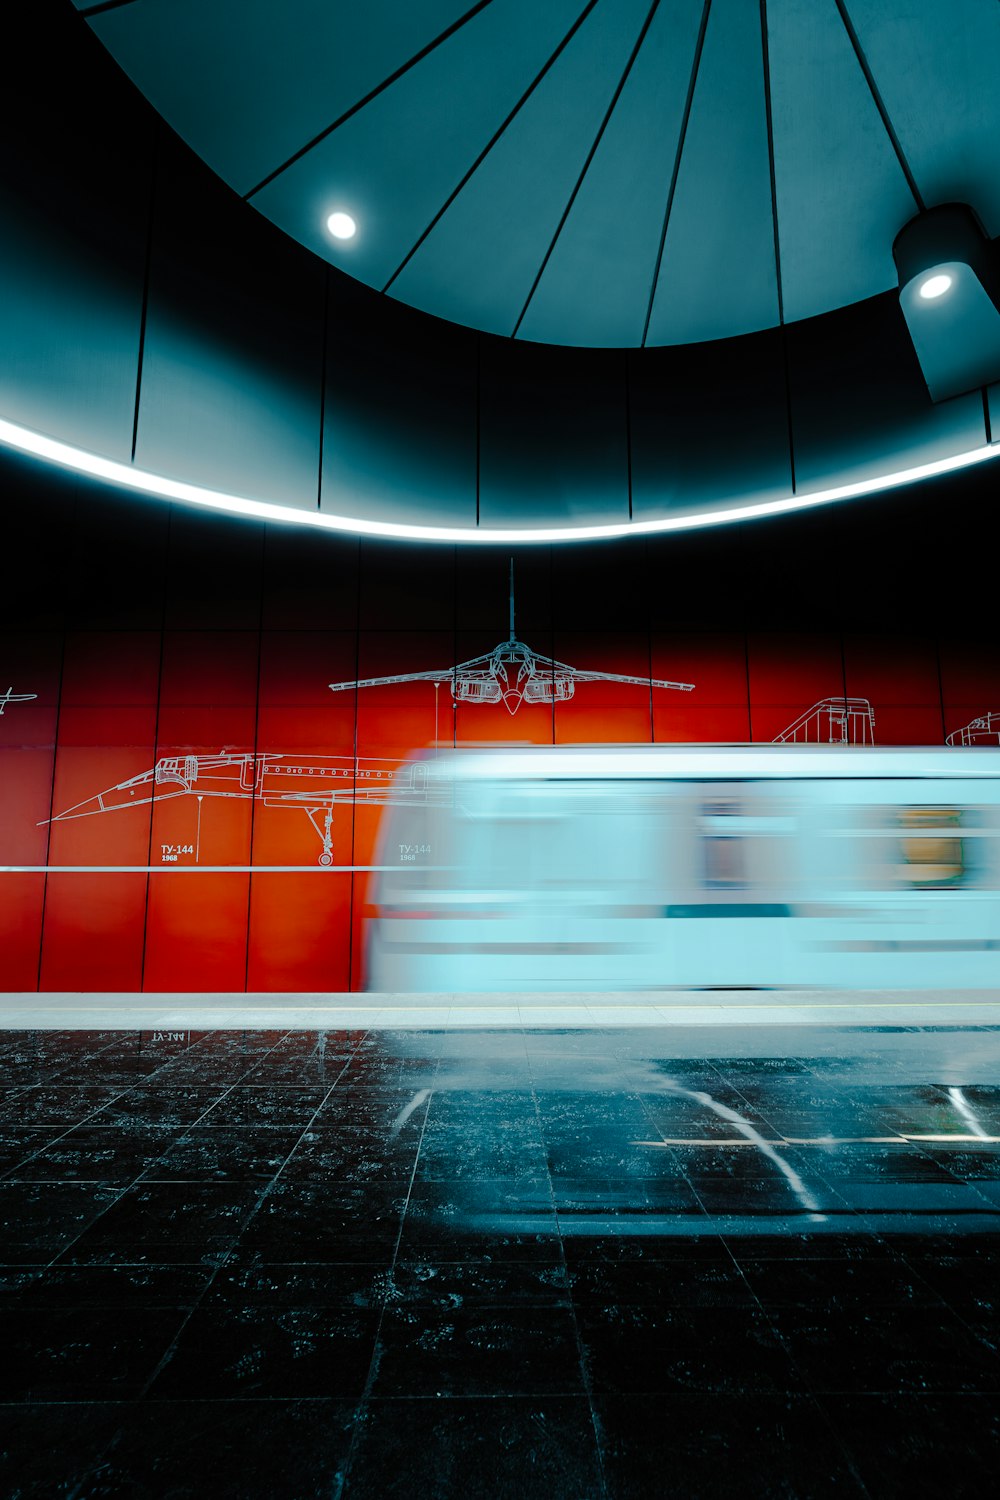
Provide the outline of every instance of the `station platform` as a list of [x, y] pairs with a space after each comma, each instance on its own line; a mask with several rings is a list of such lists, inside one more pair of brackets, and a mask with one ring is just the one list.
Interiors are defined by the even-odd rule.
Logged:
[[759, 1025], [915, 1026], [1000, 1024], [1000, 985], [995, 990], [907, 991], [760, 990], [478, 994], [298, 993], [10, 993], [0, 996], [0, 1030], [38, 1029], [183, 1030], [229, 1029], [260, 1030], [496, 1028], [607, 1028]]

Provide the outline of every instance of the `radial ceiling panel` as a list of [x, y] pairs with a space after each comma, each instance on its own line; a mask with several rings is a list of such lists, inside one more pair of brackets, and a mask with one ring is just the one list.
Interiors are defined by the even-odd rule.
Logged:
[[[434, 314], [522, 339], [584, 345], [689, 342], [728, 336], [814, 315], [877, 294], [895, 284], [891, 241], [919, 203], [967, 200], [1000, 235], [1000, 4], [992, 0], [587, 0], [213, 0], [76, 0], [95, 31], [167, 120], [232, 187], [294, 237], [357, 278]], [[336, 205], [354, 214], [359, 234], [349, 245], [332, 240], [321, 226]]]
[[995, 0], [909, 0], [905, 6], [886, 5], [883, 0], [850, 0], [850, 13], [888, 113], [924, 201], [929, 204], [957, 200], [972, 204], [992, 236], [1000, 236], [1000, 6]]
[[424, 308], [495, 333], [511, 335], [517, 327], [562, 216], [573, 195], [651, 8], [649, 0], [606, 1], [594, 8], [547, 74], [542, 88], [536, 89], [393, 285], [395, 294]]
[[359, 233], [340, 247], [336, 263], [366, 283], [381, 287], [389, 280], [516, 103], [580, 14], [581, 0], [549, 0], [540, 11], [536, 0], [504, 0], [487, 8], [449, 38], [420, 64], [266, 186], [255, 199], [256, 205], [289, 233], [301, 236], [312, 249], [325, 256], [331, 241], [325, 223], [332, 208], [349, 212], [360, 227]]
[[[670, 210], [648, 337], [649, 344], [682, 343], [749, 332], [772, 326], [779, 318], [759, 7], [742, 0], [714, 0], [705, 36], [673, 201]], [[706, 182], [713, 183], [713, 193], [705, 193]]]
[[[793, 321], [807, 316], [825, 297], [842, 306], [864, 298], [873, 285], [888, 286], [896, 279], [890, 247], [897, 231], [918, 209], [881, 118], [848, 33], [834, 4], [817, 4], [815, 0], [768, 0], [767, 10], [776, 189], [785, 318]], [[825, 170], [815, 171], [820, 159]]]
[[[641, 343], [656, 269], [666, 194], [673, 170], [704, 0], [678, 0], [672, 5], [660, 4], [535, 292], [519, 332], [522, 338], [553, 343], [563, 342], [563, 331], [586, 309], [587, 342], [604, 347], [634, 346]], [[634, 141], [643, 134], [649, 139], [648, 152], [634, 152]], [[616, 264], [619, 275], [607, 276], [607, 265]]]
[[[113, 10], [97, 9], [90, 24], [127, 73], [174, 128], [238, 191], [246, 193], [464, 14], [475, 0], [362, 0], [180, 0], [134, 0]], [[74, 0], [84, 13], [93, 6]]]

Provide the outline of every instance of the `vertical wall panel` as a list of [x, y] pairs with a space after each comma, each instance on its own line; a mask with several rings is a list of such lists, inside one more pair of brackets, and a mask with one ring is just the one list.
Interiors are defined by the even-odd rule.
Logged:
[[48, 567], [53, 545], [68, 542], [73, 552], [64, 585], [60, 590], [68, 624], [75, 629], [118, 632], [160, 630], [163, 621], [167, 563], [167, 544], [172, 526], [171, 507], [152, 500], [140, 500], [117, 492], [101, 494], [101, 504], [94, 505], [96, 487], [85, 481], [78, 484], [79, 501], [70, 538], [48, 538], [41, 552]]
[[50, 873], [46, 893], [42, 983], [48, 989], [75, 990], [86, 977], [85, 987], [131, 990], [141, 985], [143, 923], [149, 843], [151, 781], [115, 791], [122, 783], [149, 772], [153, 765], [161, 639], [159, 631], [69, 631], [65, 641], [59, 735], [49, 855], [51, 866], [138, 866], [139, 873]]
[[[157, 783], [153, 804], [150, 863], [157, 868], [150, 878], [144, 978], [146, 990], [239, 990], [245, 986], [247, 917], [252, 826], [254, 819], [254, 767], [260, 639], [256, 631], [167, 632], [164, 637], [156, 758], [173, 764]], [[218, 866], [237, 866], [235, 872], [213, 873]]]
[[[253, 210], [231, 194], [190, 154], [164, 132], [160, 143], [136, 455], [139, 466], [208, 486], [275, 502], [310, 506], [318, 496], [325, 271], [315, 259], [260, 220]], [[252, 233], [255, 253], [247, 259], [241, 249]]]
[[670, 512], [709, 508], [748, 494], [767, 499], [791, 493], [791, 467], [784, 364], [780, 330], [726, 342], [724, 358], [715, 342], [674, 348], [636, 350], [628, 354], [633, 515], [644, 521]]
[[771, 742], [812, 707], [823, 700], [841, 698], [845, 695], [842, 643], [837, 635], [814, 635], [804, 632], [784, 634], [750, 632], [748, 640], [749, 695], [752, 735], [754, 742]]
[[[631, 743], [649, 743], [652, 738], [652, 692], [649, 686], [596, 681], [575, 684], [572, 699], [555, 704], [553, 737], [558, 744]], [[580, 670], [601, 671], [650, 678], [649, 633], [574, 631], [554, 633], [554, 657]]]
[[315, 535], [295, 528], [267, 526], [265, 540], [262, 624], [265, 630], [354, 630], [357, 618], [358, 564], [359, 542], [352, 538], [328, 538], [319, 547]]
[[462, 549], [456, 559], [454, 602], [454, 625], [458, 630], [481, 630], [491, 637], [490, 645], [495, 645], [508, 636], [510, 572], [512, 562], [515, 606], [515, 631], [518, 637], [539, 650], [538, 632], [550, 632], [552, 624], [552, 588], [553, 552], [548, 546]]
[[364, 541], [361, 546], [358, 622], [362, 630], [448, 630], [454, 626], [456, 563], [456, 549], [449, 546], [423, 546], [400, 543]]
[[[8, 702], [0, 719], [0, 866], [42, 866], [46, 864], [59, 691], [62, 639], [58, 633], [0, 632], [0, 696], [12, 688], [15, 694], [33, 693], [35, 698]], [[0, 970], [4, 989], [34, 990], [38, 981], [45, 879], [44, 874], [0, 872]]]
[[956, 733], [975, 720], [990, 714], [1000, 715], [1000, 643], [995, 626], [982, 631], [972, 641], [958, 632], [955, 621], [939, 644], [939, 654], [944, 725], [946, 734]]
[[331, 272], [331, 308], [328, 326], [323, 461], [322, 509], [367, 519], [411, 521], [417, 512], [425, 524], [471, 524], [476, 507], [477, 335], [411, 310]]
[[652, 694], [653, 724], [657, 743], [744, 742], [751, 738], [747, 673], [746, 637], [740, 633], [653, 632], [651, 638], [651, 664], [654, 677], [693, 684], [691, 692], [663, 691]]
[[[245, 985], [247, 920], [253, 803], [251, 796], [240, 788], [240, 758], [249, 756], [251, 780], [256, 710], [253, 705], [161, 705], [158, 723], [157, 757], [210, 758], [231, 763], [218, 769], [219, 779], [227, 778], [228, 795], [200, 797], [196, 782], [190, 792], [176, 782], [162, 781], [153, 800], [150, 865], [157, 867], [150, 876], [143, 987], [148, 990], [209, 991], [242, 990]], [[214, 872], [217, 866], [235, 866], [235, 871]], [[209, 867], [214, 873], [201, 873], [197, 867]]]
[[5, 312], [0, 324], [0, 414], [33, 429], [117, 459], [130, 456], [151, 184], [152, 119], [134, 106], [130, 84], [108, 63], [100, 46], [77, 17], [64, 26], [53, 25], [46, 5], [23, 6], [5, 40], [6, 84], [0, 95], [0, 134], [8, 146], [0, 192], [0, 298]]
[[[979, 392], [932, 404], [895, 295], [887, 294], [811, 321], [787, 326], [796, 474], [799, 491], [852, 482], [876, 473], [888, 473], [981, 446], [985, 441], [982, 400]], [[853, 502], [855, 510], [880, 503], [876, 498]]]
[[[150, 840], [150, 782], [117, 793], [111, 789], [151, 771], [155, 756], [156, 704], [117, 703], [113, 662], [108, 659], [108, 686], [101, 702], [75, 706], [63, 704], [60, 710], [53, 797], [55, 821], [51, 824], [48, 857], [51, 868], [46, 885], [41, 985], [44, 990], [66, 991], [85, 990], [134, 991], [141, 989], [145, 906]], [[66, 873], [58, 867], [82, 866], [82, 873]], [[104, 867], [86, 874], [88, 866]], [[96, 799], [103, 794], [105, 811]]]
[[878, 744], [918, 744], [941, 745], [946, 733], [943, 721], [936, 640], [928, 635], [914, 633], [903, 636], [846, 635], [844, 642], [845, 684], [848, 696], [865, 698], [871, 703], [875, 718], [875, 736]]
[[193, 513], [180, 506], [171, 509], [167, 557], [167, 586], [164, 622], [168, 629], [200, 629], [257, 630], [261, 615], [261, 592], [265, 529], [260, 523], [233, 521], [210, 515]]
[[[252, 990], [345, 990], [349, 988], [350, 912], [350, 876], [324, 872], [320, 862], [325, 813], [331, 811], [332, 860], [336, 866], [352, 864], [353, 812], [348, 794], [354, 778], [355, 693], [331, 694], [328, 682], [355, 678], [357, 643], [353, 631], [267, 631], [262, 638], [257, 744], [264, 778], [254, 817], [252, 861], [255, 866], [303, 866], [303, 871], [252, 875], [247, 985]], [[339, 783], [341, 801], [327, 800]]]
[[628, 519], [628, 466], [624, 363], [604, 352], [525, 345], [484, 337], [481, 344], [480, 413], [480, 518], [483, 525], [574, 524], [596, 519]]

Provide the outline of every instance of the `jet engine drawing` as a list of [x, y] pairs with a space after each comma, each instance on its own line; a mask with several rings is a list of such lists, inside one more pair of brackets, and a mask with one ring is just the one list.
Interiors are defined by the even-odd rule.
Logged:
[[336, 692], [422, 681], [440, 685], [451, 684], [453, 703], [488, 704], [503, 703], [510, 715], [516, 714], [522, 703], [551, 703], [567, 701], [575, 695], [576, 684], [602, 681], [689, 692], [695, 684], [578, 668], [538, 654], [515, 636], [513, 567], [511, 563], [509, 602], [509, 636], [490, 652], [450, 667], [328, 684], [331, 691]]
[[299, 761], [280, 754], [226, 751], [213, 754], [167, 756], [158, 759], [152, 768], [119, 783], [43, 821], [53, 823], [119, 811], [178, 798], [256, 800], [265, 807], [297, 809], [305, 813], [321, 841], [320, 866], [329, 867], [333, 862], [333, 809], [339, 802], [383, 805], [390, 802], [423, 803], [439, 791], [433, 780], [433, 763], [346, 757], [319, 757]]
[[2, 716], [7, 705], [17, 702], [22, 702], [36, 699], [38, 694], [32, 693], [14, 693], [12, 686], [7, 689], [5, 693], [0, 694], [0, 716]]
[[830, 697], [819, 701], [806, 710], [777, 736], [772, 743], [805, 743], [873, 745], [875, 724], [874, 712], [870, 701], [864, 698]]

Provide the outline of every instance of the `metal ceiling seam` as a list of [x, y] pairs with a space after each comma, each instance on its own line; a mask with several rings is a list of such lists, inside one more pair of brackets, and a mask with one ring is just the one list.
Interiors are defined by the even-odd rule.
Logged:
[[761, 42], [766, 127], [775, 265], [777, 300], [779, 326], [784, 324], [784, 305], [781, 266], [780, 240], [777, 201], [771, 88], [770, 61], [768, 38], [767, 0], [760, 0]]
[[323, 472], [327, 397], [330, 317], [330, 285], [334, 269], [327, 263], [324, 267], [323, 325], [320, 372], [319, 427], [318, 438], [316, 510], [322, 511]]
[[606, 111], [559, 222], [511, 334], [515, 339], [571, 211], [588, 170], [592, 162], [636, 60], [647, 35], [661, 0], [653, 0], [650, 8], [609, 105]]
[[475, 4], [436, 37], [390, 74], [335, 120], [268, 174], [246, 193], [241, 196], [247, 203], [265, 187], [312, 150], [342, 125], [364, 108], [491, 4], [493, 0], [476, 0]]
[[92, 16], [108, 11], [120, 8], [135, 3], [135, 0], [101, 0], [97, 3], [78, 10], [78, 14], [84, 19], [88, 19]]
[[790, 483], [793, 495], [797, 491], [795, 457], [795, 449], [790, 367], [785, 327], [784, 304], [774, 145], [770, 60], [768, 29], [767, 0], [760, 0], [761, 40], [766, 124], [778, 316], [781, 342], [788, 440]]
[[661, 269], [667, 231], [679, 176], [680, 168], [704, 46], [712, 0], [703, 0], [703, 9], [694, 51], [688, 87], [666, 201], [657, 254], [649, 294], [640, 347], [645, 348]]
[[161, 145], [163, 129], [161, 121], [157, 115], [152, 137], [147, 228], [144, 258], [142, 295], [136, 367], [136, 377], [131, 440], [131, 461], [135, 461], [140, 420], [141, 398], [153, 253], [154, 233], [159, 177]]
[[488, 142], [415, 242], [382, 288], [382, 293], [387, 293], [396, 280], [495, 146], [598, 3], [598, 0], [588, 0], [586, 5], [573, 24]]
[[834, 0], [843, 25], [891, 145], [919, 212], [924, 212], [926, 205], [892, 122], [857, 32], [847, 9], [846, 0]]

